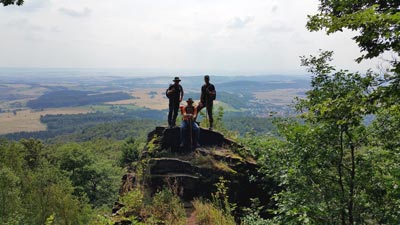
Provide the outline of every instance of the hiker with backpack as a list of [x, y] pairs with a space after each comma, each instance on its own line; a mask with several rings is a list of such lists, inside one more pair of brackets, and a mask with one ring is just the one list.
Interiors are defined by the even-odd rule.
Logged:
[[168, 125], [170, 129], [176, 126], [176, 119], [178, 114], [179, 106], [179, 105], [183, 98], [184, 92], [182, 87], [179, 83], [181, 80], [178, 78], [180, 77], [176, 77], [171, 81], [175, 82], [169, 86], [169, 87], [166, 91], [166, 96], [168, 97], [169, 101], [169, 102]]
[[205, 107], [206, 107], [206, 118], [208, 114], [209, 127], [209, 131], [213, 129], [213, 117], [212, 112], [213, 106], [213, 102], [216, 98], [216, 91], [214, 85], [210, 83], [210, 79], [209, 75], [205, 75], [204, 78], [205, 84], [202, 86], [201, 91], [200, 103], [197, 107], [197, 112], [198, 112]]

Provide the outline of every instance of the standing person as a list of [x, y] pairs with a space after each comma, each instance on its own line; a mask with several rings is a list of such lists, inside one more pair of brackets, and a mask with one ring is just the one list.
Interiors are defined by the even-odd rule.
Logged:
[[[200, 128], [199, 127], [194, 118], [197, 116], [197, 108], [193, 106], [193, 102], [192, 98], [188, 98], [186, 106], [180, 106], [182, 116], [181, 131], [181, 142], [180, 147], [187, 145], [188, 140], [186, 140], [186, 136], [190, 138], [190, 144], [189, 146], [199, 147]], [[189, 129], [189, 134], [188, 132]]]
[[174, 83], [170, 85], [168, 89], [166, 91], [166, 95], [169, 99], [169, 107], [168, 120], [168, 124], [169, 128], [176, 126], [176, 119], [178, 114], [179, 106], [179, 105], [183, 98], [184, 92], [182, 86], [178, 83], [181, 81], [179, 77], [175, 77], [173, 81]]
[[213, 102], [216, 98], [216, 91], [214, 85], [210, 83], [210, 79], [209, 75], [205, 75], [204, 78], [205, 83], [202, 87], [201, 89], [201, 93], [200, 102], [197, 108], [197, 112], [198, 112], [205, 107], [206, 107], [206, 115], [208, 115], [209, 125], [209, 129], [212, 130], [213, 128], [213, 117], [212, 112], [213, 106]]

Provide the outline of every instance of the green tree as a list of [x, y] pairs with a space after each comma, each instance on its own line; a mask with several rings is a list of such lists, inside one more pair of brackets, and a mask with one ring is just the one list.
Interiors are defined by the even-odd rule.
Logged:
[[51, 163], [50, 156], [45, 156], [44, 151], [46, 148], [38, 141], [32, 139], [19, 142], [13, 142], [0, 139], [0, 224], [44, 224], [48, 218], [52, 215], [53, 221], [57, 224], [87, 224], [91, 215], [91, 209], [85, 199], [81, 199], [73, 195], [74, 188], [65, 172], [59, 169], [58, 166]]
[[32, 139], [25, 140], [27, 139], [22, 139], [20, 142], [24, 147], [25, 152], [24, 150], [25, 155], [24, 158], [26, 162], [29, 169], [34, 169], [40, 165], [41, 155], [43, 151], [44, 146], [41, 142], [40, 140], [36, 140], [31, 138]]
[[13, 224], [12, 220], [17, 224], [19, 223], [18, 219], [18, 215], [22, 215], [22, 203], [20, 198], [21, 196], [20, 182], [21, 182], [19, 178], [10, 168], [6, 167], [0, 167], [0, 224]]
[[[111, 161], [98, 156], [90, 148], [74, 143], [66, 144], [60, 147], [57, 151], [60, 152], [59, 160], [60, 168], [65, 171], [69, 172], [70, 179], [75, 188], [74, 192], [76, 196], [86, 196], [89, 198], [89, 202], [95, 206], [100, 206], [104, 204], [110, 204], [116, 196], [120, 177], [121, 177], [121, 168], [115, 167]], [[95, 145], [94, 149], [98, 149]]]
[[302, 58], [302, 63], [313, 75], [311, 84], [312, 88], [307, 94], [306, 98], [299, 101], [296, 107], [301, 113], [302, 121], [286, 119], [278, 123], [278, 129], [285, 140], [260, 142], [267, 149], [257, 156], [264, 173], [278, 180], [283, 190], [273, 195], [277, 206], [275, 222], [286, 224], [363, 224], [367, 223], [380, 224], [390, 224], [399, 219], [397, 211], [398, 198], [388, 199], [398, 193], [396, 188], [398, 176], [398, 163], [388, 166], [397, 159], [382, 157], [389, 153], [378, 145], [372, 147], [370, 133], [364, 122], [365, 116], [377, 110], [369, 100], [369, 96], [377, 84], [377, 77], [370, 72], [363, 76], [358, 73], [351, 73], [342, 70], [338, 71], [327, 63], [331, 60], [332, 52], [322, 52], [320, 56], [314, 57]]
[[363, 0], [359, 1], [347, 0], [320, 0], [319, 13], [308, 17], [307, 28], [311, 31], [316, 31], [325, 29], [327, 34], [335, 33], [344, 29], [348, 29], [359, 32], [353, 38], [365, 54], [361, 55], [357, 60], [359, 62], [364, 59], [368, 59], [377, 57], [385, 52], [391, 53], [393, 59], [387, 59], [391, 64], [391, 68], [388, 68], [380, 82], [383, 84], [378, 90], [373, 98], [384, 105], [390, 105], [395, 103], [400, 96], [399, 88], [400, 84], [400, 1], [396, 0]]
[[141, 154], [141, 150], [143, 147], [141, 143], [137, 140], [135, 142], [135, 139], [131, 137], [124, 142], [124, 143], [121, 148], [122, 152], [122, 154], [120, 160], [120, 164], [121, 166], [125, 166], [131, 163], [136, 161], [140, 158]]
[[[399, 56], [400, 50], [400, 2], [397, 0], [364, 0], [360, 1], [346, 0], [339, 1], [335, 0], [320, 0], [319, 14], [310, 16], [307, 24], [307, 28], [312, 31], [326, 29], [327, 35], [339, 31], [341, 31], [345, 28], [358, 31], [360, 33], [353, 38], [358, 44], [362, 51], [367, 52], [357, 60], [376, 57], [386, 51], [392, 51]], [[399, 61], [393, 61], [397, 73], [399, 73], [400, 65]]]

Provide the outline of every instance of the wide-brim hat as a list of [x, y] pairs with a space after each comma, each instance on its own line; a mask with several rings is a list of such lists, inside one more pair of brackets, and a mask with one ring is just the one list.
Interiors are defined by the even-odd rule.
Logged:
[[192, 98], [188, 98], [186, 102], [189, 103], [193, 103], [194, 102]]
[[178, 78], [180, 77], [176, 77], [171, 81], [182, 81]]

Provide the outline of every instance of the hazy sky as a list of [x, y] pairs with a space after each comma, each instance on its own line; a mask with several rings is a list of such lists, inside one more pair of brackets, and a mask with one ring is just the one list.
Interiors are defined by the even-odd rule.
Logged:
[[129, 68], [138, 73], [211, 74], [231, 75], [278, 74], [304, 74], [305, 70], [299, 66], [299, 55], [315, 54], [320, 49], [335, 51], [336, 64], [343, 68], [363, 71], [366, 67], [376, 68], [376, 62], [368, 62], [358, 66], [353, 60], [360, 55], [358, 46], [351, 40], [352, 34], [348, 32], [327, 36], [321, 32], [308, 32], [305, 27], [307, 15], [316, 13], [318, 0], [111, 0], [27, 0], [22, 7], [10, 6], [0, 8], [0, 67], [32, 67]]

